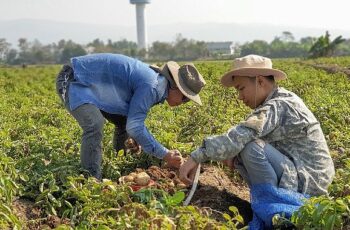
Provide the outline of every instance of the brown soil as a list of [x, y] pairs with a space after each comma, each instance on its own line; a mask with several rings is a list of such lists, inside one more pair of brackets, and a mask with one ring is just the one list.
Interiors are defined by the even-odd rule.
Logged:
[[18, 199], [13, 202], [13, 207], [14, 211], [19, 218], [26, 222], [29, 220], [36, 219], [40, 218], [41, 214], [41, 212], [39, 208], [34, 206], [34, 203], [28, 200], [22, 199]]
[[350, 79], [350, 67], [346, 68], [347, 67], [341, 67], [335, 64], [311, 64], [311, 66], [317, 69], [320, 69], [326, 71], [326, 72], [331, 74], [338, 73], [343, 73], [347, 75]]
[[[207, 209], [211, 214], [212, 217], [219, 221], [224, 221], [222, 215], [223, 213], [232, 214], [229, 210], [229, 206], [236, 206], [238, 209], [240, 214], [244, 219], [246, 225], [252, 218], [252, 212], [249, 200], [249, 188], [240, 182], [233, 182], [227, 175], [224, 170], [212, 165], [202, 165], [198, 186], [191, 200], [190, 204], [198, 207]], [[151, 179], [155, 181], [155, 187], [164, 190], [171, 194], [180, 188], [176, 187], [182, 183], [179, 179], [176, 171], [168, 168], [160, 168], [156, 166], [152, 166], [146, 170], [140, 169], [136, 169], [137, 173], [145, 171], [150, 175]], [[190, 188], [186, 190], [189, 192]]]
[[190, 204], [200, 207], [209, 207], [213, 211], [211, 216], [219, 221], [223, 221], [222, 213], [232, 214], [229, 210], [229, 206], [236, 206], [238, 209], [240, 214], [244, 219], [246, 225], [252, 218], [252, 210], [249, 201], [250, 196], [249, 193], [249, 188], [242, 183], [236, 183], [230, 179], [224, 171], [224, 170], [214, 166], [208, 165], [203, 165], [199, 179], [199, 184]]
[[18, 199], [13, 202], [13, 208], [14, 212], [19, 219], [23, 221], [25, 224], [24, 228], [27, 229], [31, 230], [48, 229], [53, 229], [57, 227], [58, 225], [63, 224], [69, 225], [69, 220], [67, 219], [60, 219], [59, 217], [51, 215], [44, 218], [41, 217], [42, 213], [40, 209], [41, 208], [36, 207], [34, 203], [31, 201], [24, 199]]
[[[190, 204], [198, 207], [207, 208], [211, 211], [212, 217], [219, 221], [225, 220], [222, 216], [223, 213], [232, 214], [229, 210], [229, 206], [236, 206], [238, 209], [240, 214], [244, 219], [246, 225], [252, 218], [253, 213], [249, 201], [249, 190], [247, 186], [243, 185], [243, 183], [234, 183], [223, 170], [217, 167], [209, 165], [204, 165], [202, 167], [198, 185]], [[177, 172], [167, 168], [160, 168], [156, 166], [152, 166], [146, 170], [140, 169], [136, 169], [137, 173], [144, 171], [156, 182], [154, 186], [167, 192], [172, 194], [177, 190], [182, 188], [183, 184], [179, 179]], [[125, 144], [127, 149], [137, 149], [138, 145], [133, 139], [127, 140]]]

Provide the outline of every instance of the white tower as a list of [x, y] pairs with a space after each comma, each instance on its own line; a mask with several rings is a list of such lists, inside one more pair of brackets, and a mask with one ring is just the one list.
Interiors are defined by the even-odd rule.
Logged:
[[150, 3], [152, 1], [150, 0], [130, 0], [130, 3], [136, 5], [136, 14], [137, 30], [137, 34], [138, 48], [141, 49], [145, 49], [147, 53], [148, 50], [147, 43], [147, 36], [146, 23], [145, 10], [146, 4]]

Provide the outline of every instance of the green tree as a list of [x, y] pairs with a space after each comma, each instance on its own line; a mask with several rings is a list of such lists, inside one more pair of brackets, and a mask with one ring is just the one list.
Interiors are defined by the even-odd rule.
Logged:
[[18, 58], [18, 51], [15, 49], [10, 49], [6, 55], [5, 59], [5, 63], [12, 65], [19, 64], [21, 64], [18, 61], [17, 56]]
[[42, 45], [39, 40], [34, 40], [31, 44], [29, 48], [29, 52], [28, 56], [30, 59], [29, 63], [36, 64], [43, 63], [47, 64], [51, 63], [55, 63], [55, 59], [53, 49], [54, 47], [55, 46], [50, 44], [46, 45]]
[[286, 55], [286, 42], [282, 41], [279, 37], [275, 37], [275, 38], [270, 44], [270, 57], [274, 58], [277, 57], [285, 57]]
[[11, 45], [11, 44], [6, 41], [6, 39], [2, 38], [0, 38], [0, 63], [5, 61], [6, 57], [6, 56], [8, 53], [10, 49]]
[[153, 42], [151, 47], [149, 51], [149, 54], [153, 59], [160, 60], [174, 59], [175, 53], [174, 47], [169, 43], [157, 41]]
[[250, 43], [246, 43], [242, 45], [241, 50], [241, 56], [245, 56], [250, 54], [254, 54], [266, 56], [270, 56], [270, 48], [269, 44], [265, 41], [261, 40], [254, 40], [254, 41]]
[[120, 40], [115, 42], [113, 42], [110, 40], [108, 41], [108, 45], [106, 46], [110, 47], [111, 52], [116, 53], [124, 54], [125, 55], [135, 57], [137, 54], [137, 43], [129, 41], [125, 39]]
[[294, 42], [295, 39], [293, 34], [291, 32], [287, 31], [283, 31], [282, 33], [282, 37], [281, 35], [280, 40], [282, 40], [284, 42]]
[[318, 38], [308, 36], [308, 37], [301, 38], [299, 42], [299, 43], [303, 49], [307, 50], [307, 53], [313, 45], [314, 43], [317, 39]]
[[281, 36], [276, 36], [274, 40], [270, 43], [270, 57], [275, 58], [281, 58], [298, 57], [305, 56], [307, 52], [301, 45], [300, 43], [296, 42], [292, 33], [287, 31], [284, 31]]
[[350, 56], [350, 39], [348, 39], [346, 40], [337, 46], [337, 47], [334, 53], [335, 56]]
[[333, 56], [334, 52], [338, 45], [345, 41], [341, 36], [336, 37], [332, 42], [330, 39], [330, 35], [328, 31], [325, 32], [327, 33], [323, 36], [320, 36], [310, 49], [309, 52], [309, 57], [311, 58], [326, 57]]
[[62, 52], [60, 59], [60, 63], [66, 63], [70, 61], [70, 57], [71, 58], [75, 56], [81, 56], [86, 54], [86, 52], [82, 46], [73, 42], [74, 41], [68, 40], [70, 41], [65, 42], [65, 45]]
[[93, 40], [92, 42], [87, 44], [87, 47], [91, 47], [94, 49], [92, 49], [94, 53], [98, 53], [111, 52], [109, 51], [108, 51], [103, 41], [97, 38], [98, 39]]
[[177, 34], [174, 46], [175, 56], [174, 54], [174, 59], [177, 60], [194, 60], [208, 56], [208, 50], [205, 42], [201, 41], [189, 40], [185, 38], [183, 38], [181, 34]]
[[28, 42], [26, 38], [21, 38], [18, 40], [18, 44], [19, 50], [18, 57], [16, 62], [19, 64], [24, 63], [31, 63], [30, 52], [30, 42]]

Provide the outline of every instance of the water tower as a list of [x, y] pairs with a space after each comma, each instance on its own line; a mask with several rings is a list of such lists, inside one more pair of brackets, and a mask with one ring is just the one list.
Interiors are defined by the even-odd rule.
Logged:
[[147, 53], [148, 50], [147, 43], [147, 36], [146, 23], [145, 10], [146, 4], [148, 4], [152, 1], [150, 0], [130, 0], [130, 3], [136, 5], [136, 14], [137, 30], [137, 34], [138, 48], [141, 49], [145, 49]]

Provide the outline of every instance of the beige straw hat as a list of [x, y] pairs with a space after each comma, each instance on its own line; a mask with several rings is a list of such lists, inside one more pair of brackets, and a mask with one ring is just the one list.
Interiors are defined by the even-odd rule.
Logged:
[[206, 83], [203, 77], [192, 63], [186, 64], [179, 66], [175, 61], [169, 61], [161, 67], [158, 67], [152, 64], [150, 67], [160, 73], [167, 78], [170, 82], [171, 87], [177, 87], [184, 95], [198, 104], [202, 105], [201, 99], [198, 94]]
[[235, 58], [233, 64], [233, 69], [222, 76], [221, 81], [222, 84], [227, 87], [233, 87], [233, 77], [236, 76], [254, 77], [259, 76], [266, 76], [273, 75], [275, 80], [282, 80], [287, 78], [287, 75], [282, 71], [272, 68], [272, 63], [271, 59], [262, 56], [256, 55], [248, 55], [241, 58]]

